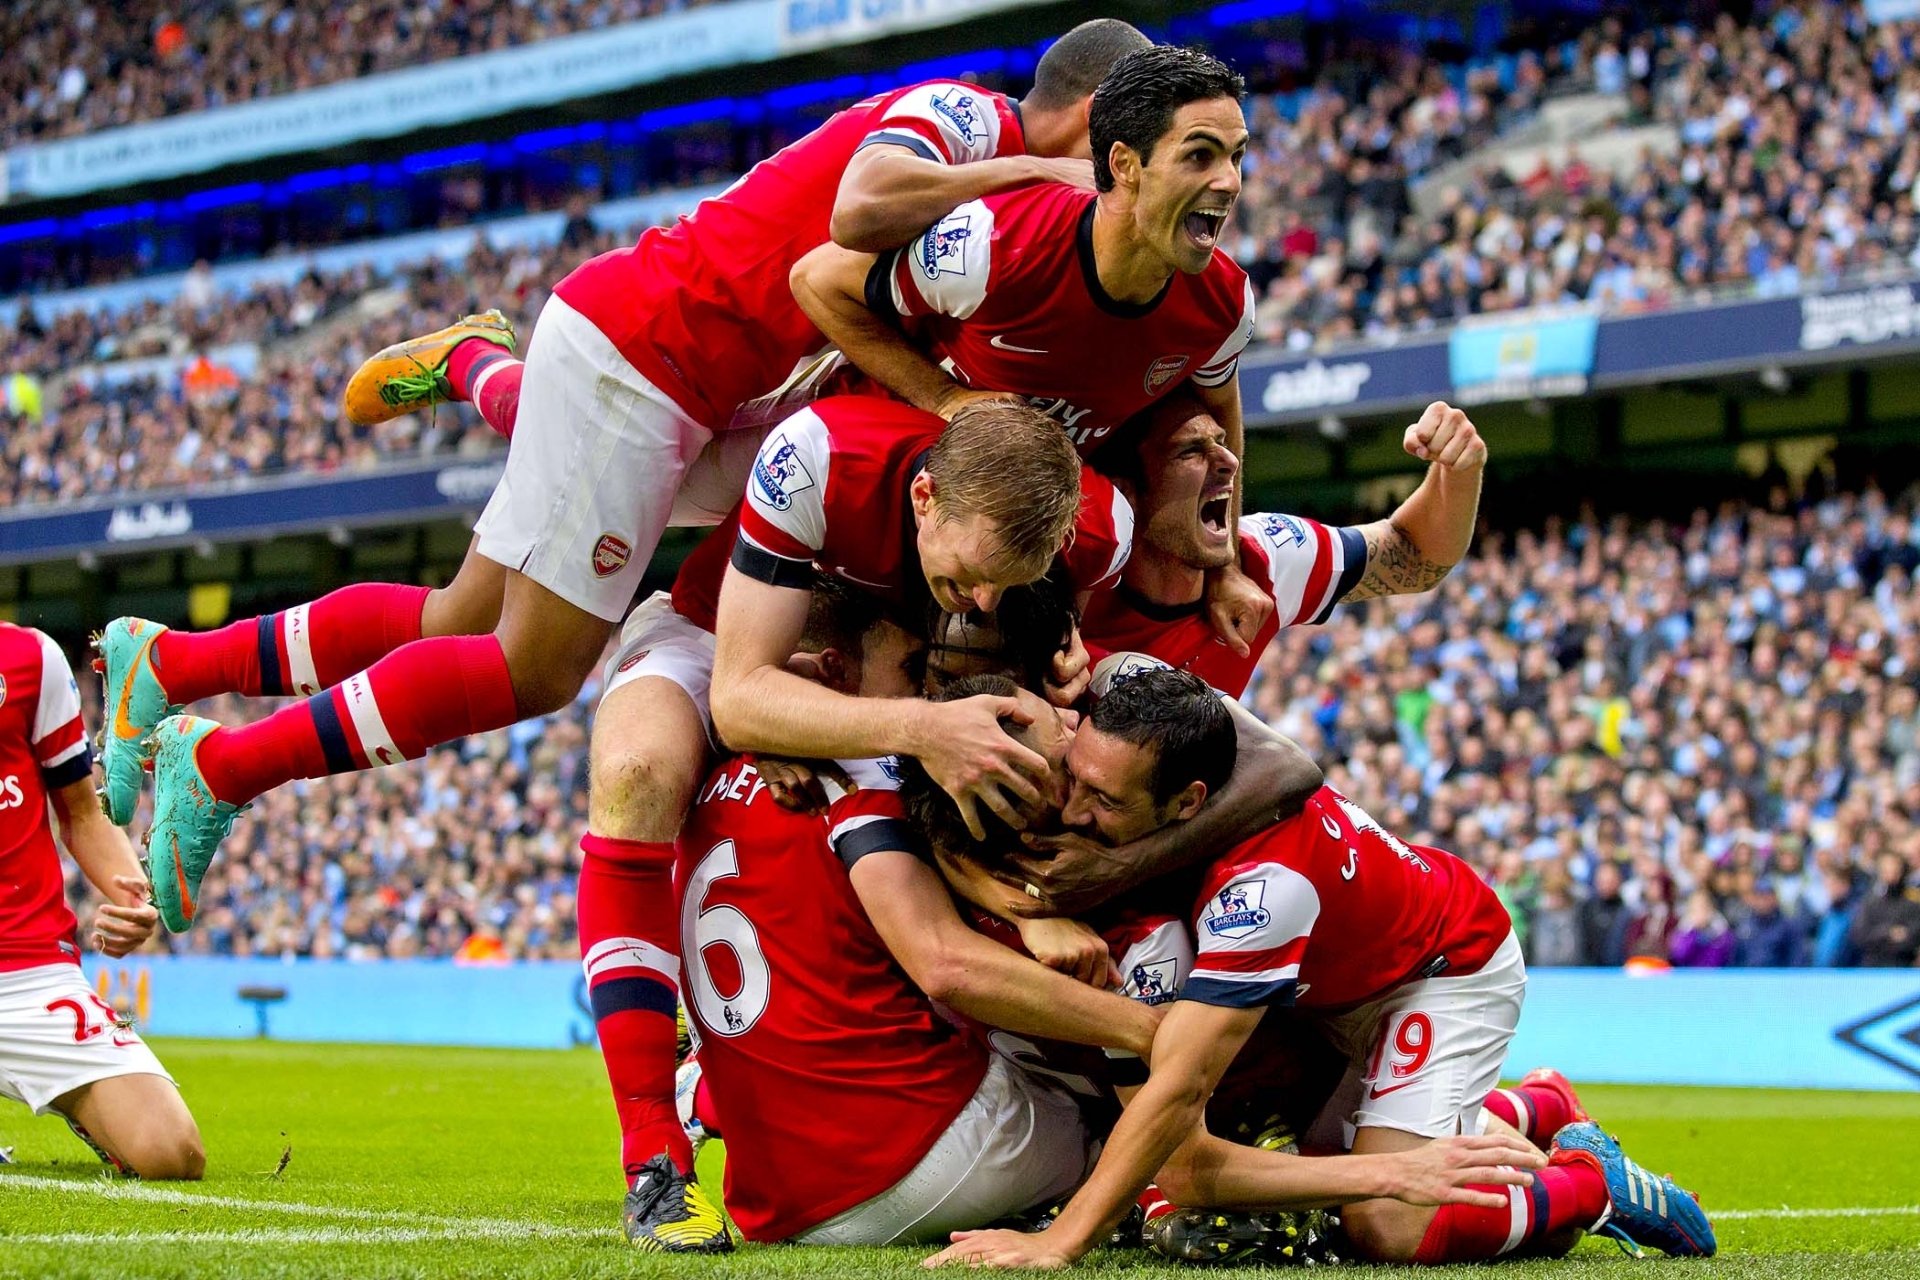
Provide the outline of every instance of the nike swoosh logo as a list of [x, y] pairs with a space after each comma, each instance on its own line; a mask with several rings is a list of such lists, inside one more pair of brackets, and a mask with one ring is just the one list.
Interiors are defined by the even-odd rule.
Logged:
[[993, 335], [989, 341], [989, 345], [994, 348], [1005, 351], [1018, 353], [1042, 355], [1049, 353], [1044, 349], [1028, 348], [1006, 342], [1002, 335]]
[[1376, 1100], [1387, 1095], [1412, 1086], [1418, 1081], [1409, 1081], [1384, 1088], [1376, 1087], [1370, 1088], [1368, 1096], [1370, 1100]]
[[116, 737], [122, 740], [134, 740], [141, 736], [142, 730], [133, 725], [128, 717], [129, 705], [134, 682], [132, 675], [154, 641], [151, 637], [138, 651], [120, 690], [116, 703], [114, 717], [114, 732]]
[[177, 838], [175, 838], [173, 851], [176, 886], [181, 899], [184, 919], [191, 924], [198, 910], [188, 886], [179, 855]]

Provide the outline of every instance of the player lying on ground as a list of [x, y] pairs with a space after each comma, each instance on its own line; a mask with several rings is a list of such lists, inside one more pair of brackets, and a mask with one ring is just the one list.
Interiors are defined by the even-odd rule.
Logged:
[[[1118, 590], [1100, 593], [1090, 604], [1081, 627], [1095, 656], [1124, 651], [1143, 652], [1200, 677], [1235, 698], [1244, 692], [1261, 655], [1282, 626], [1321, 624], [1339, 603], [1432, 590], [1464, 556], [1473, 536], [1487, 449], [1465, 412], [1436, 401], [1404, 432], [1403, 449], [1430, 465], [1421, 483], [1387, 518], [1352, 527], [1331, 527], [1303, 517], [1276, 513], [1247, 514], [1236, 528], [1227, 521], [1227, 497], [1239, 468], [1224, 427], [1190, 396], [1169, 397], [1095, 456], [1095, 465], [1119, 487], [1135, 511], [1135, 547]], [[1245, 653], [1220, 642], [1202, 616], [1206, 574], [1233, 562], [1272, 599], [1276, 610]]]
[[[1494, 1090], [1524, 995], [1525, 968], [1503, 907], [1469, 867], [1443, 851], [1406, 845], [1329, 787], [1300, 814], [1225, 852], [1206, 874], [1194, 918], [1196, 965], [1156, 1034], [1150, 1078], [1126, 1108], [1088, 1181], [1046, 1233], [966, 1232], [929, 1264], [1064, 1267], [1105, 1238], [1150, 1180], [1197, 1140], [1207, 1099], [1271, 1005], [1322, 1011], [1322, 1025], [1350, 1060], [1341, 1103], [1355, 1153], [1402, 1151], [1480, 1127], [1483, 1103]], [[1571, 1232], [1601, 1230], [1674, 1254], [1712, 1254], [1713, 1230], [1693, 1199], [1668, 1179], [1647, 1175], [1592, 1123], [1575, 1123], [1556, 1135], [1548, 1168], [1498, 1208], [1457, 1205], [1432, 1209], [1369, 1199], [1346, 1207], [1342, 1218], [1356, 1251], [1370, 1260], [1430, 1263], [1487, 1259], [1560, 1242]], [[1189, 673], [1145, 669], [1114, 685], [1076, 734], [1065, 765], [1072, 785], [1061, 819], [1116, 844], [1193, 815], [1233, 769], [1234, 724], [1217, 693]]]
[[[241, 805], [284, 781], [411, 759], [435, 744], [561, 708], [577, 693], [630, 604], [689, 466], [740, 404], [775, 388], [823, 343], [791, 297], [787, 277], [795, 260], [826, 238], [840, 192], [863, 241], [914, 216], [923, 224], [960, 200], [1076, 169], [1036, 162], [1027, 154], [1085, 157], [1085, 101], [1112, 63], [1146, 39], [1122, 22], [1076, 27], [1043, 57], [1025, 108], [978, 86], [949, 82], [922, 84], [858, 104], [766, 161], [691, 216], [586, 264], [555, 287], [530, 348], [508, 463], [459, 576], [444, 590], [362, 584], [310, 606], [190, 638], [121, 618], [103, 636], [109, 704], [118, 709], [105, 741], [109, 814], [124, 825], [138, 801], [144, 741], [172, 709], [215, 692], [298, 693], [312, 697], [244, 729], [181, 718], [157, 736], [153, 854], [157, 905], [171, 930], [191, 927], [197, 883]], [[349, 388], [349, 416], [365, 423], [430, 401], [444, 379], [490, 390], [521, 371], [496, 368], [512, 338], [501, 322], [460, 326], [383, 363]], [[852, 163], [866, 147], [887, 153]]]
[[[963, 204], [899, 251], [873, 256], [826, 244], [805, 256], [793, 271], [794, 296], [827, 336], [861, 369], [911, 404], [945, 414], [974, 397], [1011, 392], [1048, 411], [1086, 453], [1135, 414], [1183, 385], [1190, 385], [1241, 453], [1238, 357], [1253, 333], [1253, 293], [1244, 271], [1214, 246], [1240, 191], [1240, 166], [1248, 137], [1239, 102], [1244, 85], [1224, 63], [1190, 49], [1156, 47], [1132, 53], [1118, 63], [1092, 96], [1088, 119], [1098, 195], [1059, 185], [1035, 186]], [[1229, 563], [1211, 577], [1215, 624], [1224, 639], [1243, 652], [1271, 610], [1271, 601]]]
[[[729, 1142], [728, 1205], [749, 1239], [848, 1244], [924, 1241], [1052, 1200], [1077, 1183], [1089, 1163], [1089, 1138], [1073, 1099], [1016, 1067], [943, 1019], [934, 1000], [985, 1026], [1136, 1053], [1153, 1039], [1153, 1010], [1045, 968], [965, 926], [898, 800], [892, 761], [840, 762], [856, 785], [832, 788], [824, 816], [780, 807], [751, 760], [734, 756], [705, 783], [680, 839], [688, 1003], [713, 1124]], [[854, 599], [824, 617], [816, 596], [810, 639], [832, 644], [799, 668], [850, 696], [900, 698], [914, 693], [906, 659], [918, 642]], [[1467, 1177], [1495, 1176], [1494, 1161], [1525, 1158], [1519, 1147], [1474, 1140], [1441, 1157], [1351, 1162], [1375, 1178], [1367, 1186], [1415, 1186], [1442, 1197]], [[1055, 764], [1067, 749], [1066, 725], [1041, 698], [1014, 690], [1033, 729], [1030, 745]], [[1249, 1149], [1236, 1170], [1264, 1197], [1283, 1197], [1292, 1162]]]
[[0, 1096], [23, 1103], [39, 1114], [56, 1111], [113, 1168], [149, 1179], [199, 1179], [206, 1163], [198, 1129], [177, 1088], [146, 1043], [90, 986], [81, 970], [77, 921], [64, 900], [64, 879], [55, 837], [104, 899], [89, 930], [95, 948], [115, 959], [138, 949], [157, 928], [157, 911], [148, 903], [146, 879], [124, 832], [107, 820], [95, 795], [92, 762], [71, 667], [52, 639], [36, 630], [0, 621], [0, 992]]

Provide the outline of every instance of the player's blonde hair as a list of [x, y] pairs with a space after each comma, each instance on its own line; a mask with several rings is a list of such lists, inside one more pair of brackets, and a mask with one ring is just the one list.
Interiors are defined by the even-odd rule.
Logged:
[[1004, 555], [1021, 564], [1048, 563], [1065, 545], [1081, 505], [1081, 460], [1059, 424], [1028, 405], [1011, 399], [974, 402], [959, 410], [931, 448], [922, 468], [933, 481], [937, 516], [941, 521], [980, 516], [994, 525]]

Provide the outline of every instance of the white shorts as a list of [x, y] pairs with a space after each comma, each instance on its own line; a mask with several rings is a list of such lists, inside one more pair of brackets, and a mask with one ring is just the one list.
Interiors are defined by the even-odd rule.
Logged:
[[131, 1028], [119, 1024], [111, 1007], [98, 996], [77, 964], [59, 963], [0, 974], [0, 1097], [22, 1102], [39, 1114], [49, 1113], [56, 1098], [101, 1080], [126, 1075], [149, 1074], [171, 1079], [151, 1050]]
[[670, 593], [657, 592], [632, 610], [623, 626], [618, 649], [608, 661], [603, 678], [602, 702], [618, 688], [647, 676], [665, 679], [682, 688], [695, 705], [711, 740], [710, 692], [715, 652], [715, 637], [673, 609]]
[[994, 1055], [975, 1095], [919, 1163], [897, 1185], [794, 1238], [798, 1243], [816, 1245], [945, 1244], [951, 1231], [979, 1228], [1005, 1216], [1061, 1199], [1084, 1181], [1096, 1153], [1076, 1104], [1068, 1097]]
[[1382, 1127], [1431, 1138], [1480, 1133], [1483, 1102], [1498, 1083], [1524, 999], [1526, 973], [1520, 945], [1511, 933], [1480, 971], [1470, 974], [1424, 979], [1401, 986], [1375, 1001], [1325, 1022], [1328, 1038], [1349, 1058], [1349, 1070], [1309, 1133], [1309, 1143], [1350, 1147], [1357, 1128]]
[[523, 574], [579, 608], [618, 623], [632, 601], [663, 530], [669, 525], [684, 475], [714, 437], [633, 366], [598, 328], [558, 296], [548, 299], [528, 346], [516, 426], [503, 475], [475, 528], [481, 555]]

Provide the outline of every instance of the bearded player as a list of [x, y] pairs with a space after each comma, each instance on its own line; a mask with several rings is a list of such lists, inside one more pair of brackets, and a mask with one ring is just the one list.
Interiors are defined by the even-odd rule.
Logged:
[[[256, 795], [293, 778], [346, 772], [416, 757], [434, 744], [558, 709], [576, 695], [629, 604], [689, 467], [739, 404], [773, 389], [824, 341], [792, 301], [786, 278], [796, 258], [835, 232], [869, 248], [904, 237], [962, 201], [1022, 183], [1084, 174], [1086, 98], [1117, 57], [1147, 41], [1124, 22], [1085, 23], [1053, 45], [1036, 70], [1035, 91], [1020, 104], [973, 85], [935, 81], [862, 102], [768, 160], [680, 223], [586, 264], [555, 287], [523, 367], [511, 359], [512, 330], [486, 315], [375, 357], [347, 389], [347, 416], [365, 425], [443, 398], [472, 399], [515, 443], [462, 570], [446, 589], [361, 583], [295, 609], [191, 636], [127, 618], [111, 623], [100, 639], [110, 717], [104, 737], [108, 814], [124, 825], [138, 802], [144, 744], [152, 733], [156, 802], [151, 844], [155, 900], [170, 930], [191, 928], [200, 878], [241, 808]], [[698, 712], [671, 680], [631, 681], [597, 717], [593, 793], [579, 898], [630, 902], [671, 895], [671, 840], [699, 774], [699, 761], [670, 748], [698, 729]], [[671, 1178], [690, 1173], [690, 1154], [672, 1111], [672, 1017], [651, 1007], [631, 1013], [659, 1022], [616, 1067], [630, 1183], [641, 1177], [636, 1152], [667, 1153]], [[223, 691], [307, 696], [265, 720], [235, 730], [185, 716], [151, 731], [181, 705]], [[951, 770], [993, 776], [1014, 767], [1003, 758], [949, 761]], [[699, 1199], [692, 1189], [651, 1200], [661, 1206]], [[646, 1223], [629, 1222], [637, 1243], [656, 1244]], [[672, 937], [652, 940], [669, 956]]]
[[[1349, 1150], [1357, 1154], [1411, 1151], [1448, 1135], [1476, 1132], [1500, 1072], [1525, 992], [1524, 964], [1505, 909], [1471, 869], [1445, 851], [1408, 845], [1329, 787], [1299, 814], [1222, 853], [1205, 875], [1192, 920], [1197, 952], [1193, 970], [1156, 1034], [1149, 1079], [1125, 1110], [1089, 1179], [1046, 1233], [964, 1232], [934, 1261], [1003, 1266], [1065, 1266], [1103, 1240], [1151, 1177], [1203, 1133], [1203, 1106], [1270, 1007], [1297, 1007], [1314, 1016], [1351, 1060], [1341, 1099]], [[1487, 1260], [1604, 1228], [1630, 1242], [1677, 1255], [1711, 1255], [1713, 1230], [1696, 1202], [1670, 1180], [1649, 1175], [1591, 1122], [1576, 1122], [1557, 1133], [1547, 1168], [1500, 1206], [1449, 1205], [1433, 1208], [1368, 1199], [1345, 1207], [1342, 1220], [1359, 1254], [1371, 1261], [1434, 1263]], [[1061, 819], [1117, 844], [1194, 815], [1232, 773], [1234, 725], [1218, 693], [1190, 673], [1147, 669], [1113, 685], [1077, 733], [1066, 762], [1073, 786]]]

